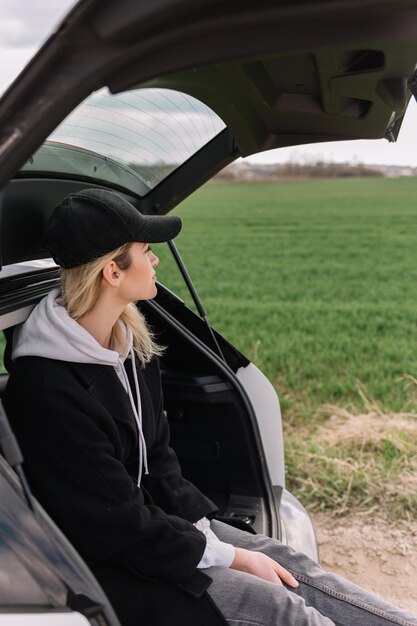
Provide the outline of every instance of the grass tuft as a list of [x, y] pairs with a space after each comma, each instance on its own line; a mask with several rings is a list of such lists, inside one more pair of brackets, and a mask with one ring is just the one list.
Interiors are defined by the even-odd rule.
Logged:
[[416, 452], [417, 430], [417, 415], [407, 413], [384, 414], [379, 411], [355, 414], [335, 406], [327, 405], [322, 407], [322, 417], [299, 429], [292, 427], [286, 430], [286, 454], [288, 487], [296, 493], [314, 511], [332, 511], [339, 515], [348, 513], [353, 507], [377, 509], [384, 512], [390, 520], [417, 516], [417, 456]]

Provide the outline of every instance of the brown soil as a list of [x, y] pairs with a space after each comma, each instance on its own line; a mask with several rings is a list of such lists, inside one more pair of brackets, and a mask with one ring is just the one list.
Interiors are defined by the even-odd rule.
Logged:
[[340, 518], [323, 513], [312, 515], [318, 538], [321, 566], [340, 574], [354, 582], [401, 607], [409, 610], [417, 615], [417, 521], [407, 521], [396, 527], [392, 527], [383, 519], [363, 513], [353, 514]]

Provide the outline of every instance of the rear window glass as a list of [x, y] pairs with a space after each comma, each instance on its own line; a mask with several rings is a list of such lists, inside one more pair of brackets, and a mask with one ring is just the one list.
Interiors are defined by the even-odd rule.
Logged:
[[223, 121], [207, 106], [193, 97], [177, 91], [166, 89], [147, 88], [129, 91], [112, 96], [106, 88], [94, 93], [76, 108], [49, 137], [47, 141], [23, 168], [23, 172], [57, 172], [78, 174], [104, 181], [119, 183], [139, 195], [144, 195], [197, 152], [225, 128]]

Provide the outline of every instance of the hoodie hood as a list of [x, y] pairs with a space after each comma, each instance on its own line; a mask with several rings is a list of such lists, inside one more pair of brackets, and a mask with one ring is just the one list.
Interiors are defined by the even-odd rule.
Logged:
[[[133, 332], [123, 324], [123, 328], [126, 335], [126, 346], [122, 352], [107, 349], [100, 345], [92, 335], [70, 316], [61, 301], [59, 287], [49, 293], [34, 309], [26, 321], [14, 331], [12, 352], [11, 357], [13, 361], [20, 357], [29, 356], [35, 356], [76, 363], [85, 363], [109, 366], [114, 368], [119, 379], [127, 392], [138, 430], [139, 447], [138, 485], [140, 485], [143, 464], [146, 475], [148, 473], [146, 447], [142, 426], [142, 411], [139, 385], [136, 367], [136, 360], [133, 347]], [[135, 402], [124, 362], [129, 355], [131, 359], [137, 402]]]
[[120, 365], [120, 360], [124, 361], [128, 355], [133, 342], [131, 330], [125, 327], [127, 336], [127, 349], [122, 353], [102, 347], [91, 334], [70, 316], [60, 300], [60, 290], [58, 288], [51, 291], [35, 308], [25, 322], [15, 330], [13, 342], [12, 355], [13, 360], [23, 356], [39, 356], [59, 360], [78, 363], [88, 363], [112, 366], [117, 369]]

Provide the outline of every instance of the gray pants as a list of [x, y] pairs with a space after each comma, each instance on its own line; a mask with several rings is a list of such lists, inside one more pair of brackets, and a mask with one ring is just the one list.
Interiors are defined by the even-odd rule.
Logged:
[[253, 535], [215, 520], [211, 522], [212, 529], [220, 539], [236, 546], [265, 553], [291, 572], [299, 583], [299, 587], [294, 589], [264, 581], [250, 574], [225, 568], [212, 567], [205, 571], [213, 580], [208, 592], [229, 623], [234, 626], [389, 626], [393, 624], [405, 626], [417, 626], [417, 617], [384, 601], [337, 575], [326, 572], [304, 554], [298, 553], [278, 541], [262, 535]]

